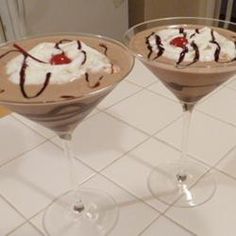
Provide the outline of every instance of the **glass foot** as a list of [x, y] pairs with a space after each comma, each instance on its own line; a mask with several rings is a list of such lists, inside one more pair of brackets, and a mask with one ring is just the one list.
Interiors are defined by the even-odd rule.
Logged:
[[49, 236], [76, 236], [81, 235], [92, 236], [97, 235], [95, 236], [106, 235], [114, 227], [117, 221], [118, 217], [118, 208], [114, 200], [110, 196], [105, 193], [98, 190], [90, 189], [84, 189], [78, 192], [71, 191], [64, 194], [60, 197], [53, 201], [46, 211], [44, 216], [43, 223], [45, 230]]
[[[148, 180], [148, 187], [153, 196], [165, 204], [170, 205], [177, 207], [192, 207], [200, 205], [204, 203], [210, 199], [214, 195], [216, 188], [215, 180], [211, 173], [207, 172], [208, 169], [204, 166], [200, 164], [193, 162], [188, 161], [180, 165], [178, 162], [174, 162], [160, 165], [154, 169], [150, 174]], [[199, 180], [200, 176], [202, 178]]]

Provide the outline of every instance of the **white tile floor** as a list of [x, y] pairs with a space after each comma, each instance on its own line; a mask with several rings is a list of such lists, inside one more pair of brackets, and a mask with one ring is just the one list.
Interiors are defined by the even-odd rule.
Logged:
[[[152, 197], [147, 187], [147, 178], [152, 167], [171, 160], [176, 160], [180, 154], [181, 109], [176, 100], [156, 78], [138, 62], [131, 73], [97, 108], [90, 116], [79, 125], [74, 134], [73, 146], [75, 151], [78, 184], [88, 187], [95, 187], [109, 192], [117, 202], [119, 206], [119, 220], [110, 235], [115, 236], [154, 236], [158, 235], [169, 236], [232, 236], [236, 235], [235, 217], [236, 207], [234, 203], [236, 198], [236, 83], [232, 81], [228, 83], [220, 90], [205, 99], [197, 108], [193, 115], [190, 140], [189, 154], [193, 161], [205, 164], [216, 177], [217, 190], [213, 198], [206, 203], [195, 208], [185, 209], [169, 207]], [[42, 218], [44, 210], [54, 198], [69, 189], [69, 180], [68, 169], [59, 142], [53, 133], [15, 114], [12, 114], [0, 119], [0, 148], [1, 152], [0, 161], [0, 236], [41, 236], [46, 235], [42, 226]]]

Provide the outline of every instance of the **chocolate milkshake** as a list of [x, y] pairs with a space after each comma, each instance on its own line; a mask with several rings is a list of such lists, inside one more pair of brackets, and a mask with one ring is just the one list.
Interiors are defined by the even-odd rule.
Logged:
[[129, 47], [142, 62], [169, 88], [176, 96], [179, 100], [185, 103], [195, 103], [208, 94], [236, 73], [236, 33], [228, 30], [216, 27], [208, 27], [201, 25], [194, 25], [180, 24], [182, 25], [162, 26], [146, 29], [136, 34], [134, 34], [129, 43]]
[[72, 35], [68, 34], [33, 38], [27, 39], [12, 43], [7, 43], [0, 48], [0, 103], [14, 111], [53, 130], [60, 136], [73, 130], [80, 121], [131, 71], [133, 64], [133, 59], [124, 46], [110, 39], [88, 35]]

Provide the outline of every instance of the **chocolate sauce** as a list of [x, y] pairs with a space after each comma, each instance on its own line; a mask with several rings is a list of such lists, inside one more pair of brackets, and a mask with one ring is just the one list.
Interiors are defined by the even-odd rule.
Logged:
[[156, 35], [155, 36], [155, 41], [158, 48], [158, 52], [156, 56], [153, 60], [157, 59], [159, 57], [164, 53], [165, 49], [161, 46], [164, 46], [162, 45], [160, 36]]
[[181, 68], [187, 67], [185, 66], [189, 66], [197, 62], [198, 61], [199, 61], [200, 56], [199, 49], [197, 45], [194, 41], [192, 41], [191, 46], [194, 50], [195, 51], [195, 55], [193, 59], [193, 61], [188, 64], [185, 65]]
[[35, 98], [42, 94], [44, 90], [45, 90], [48, 85], [50, 80], [51, 74], [49, 71], [46, 75], [45, 81], [42, 87], [35, 95], [31, 96], [28, 95], [25, 90], [25, 84], [26, 70], [28, 66], [26, 62], [26, 60], [28, 56], [26, 55], [24, 55], [24, 58], [21, 69], [20, 70], [20, 86], [21, 92], [24, 97], [28, 99]]
[[81, 43], [78, 39], [77, 41], [77, 48], [79, 51], [82, 47]]
[[77, 97], [70, 95], [63, 95], [61, 96], [60, 97], [60, 98], [67, 99], [73, 99]]
[[168, 82], [170, 83], [166, 83], [167, 86], [178, 91], [182, 91], [185, 88], [199, 88], [203, 87], [201, 88], [216, 86], [220, 85], [222, 83], [217, 83], [202, 85], [183, 85], [172, 82]]
[[212, 40], [209, 42], [215, 44], [217, 47], [214, 54], [214, 59], [217, 63], [219, 61], [219, 57], [221, 49], [220, 45], [219, 44], [215, 39], [214, 32], [213, 28], [211, 31], [211, 34]]
[[11, 50], [7, 51], [7, 52], [2, 54], [1, 56], [0, 54], [0, 59], [9, 54], [13, 52], [19, 52], [19, 50]]
[[176, 64], [178, 65], [179, 64], [183, 61], [185, 56], [188, 51], [188, 48], [186, 47], [185, 46], [180, 54], [179, 58]]
[[104, 53], [103, 51], [104, 55], [108, 56], [107, 55], [107, 53], [108, 49], [106, 45], [102, 43], [101, 43], [98, 45], [104, 49]]
[[111, 64], [111, 74], [115, 73], [114, 72], [114, 66], [115, 65]]
[[61, 40], [55, 44], [55, 48], [60, 49], [62, 49], [58, 46], [61, 44], [65, 42], [70, 42], [72, 41], [67, 39], [63, 39]]
[[20, 52], [25, 56], [32, 58], [34, 60], [40, 62], [38, 63], [48, 64], [48, 62], [45, 62], [39, 59], [38, 59], [35, 57], [31, 55], [26, 51], [18, 45], [17, 44], [13, 44], [13, 46], [19, 50], [19, 52]]
[[195, 31], [195, 33], [191, 34], [190, 37], [191, 38], [197, 34], [199, 34], [200, 33], [198, 28], [196, 28]]
[[[26, 86], [25, 86], [27, 78], [26, 79], [28, 65], [27, 62], [29, 58], [30, 58], [40, 63], [45, 63], [50, 64], [50, 62], [45, 62], [31, 55], [23, 48], [22, 48], [17, 44], [13, 44], [13, 46], [17, 49], [13, 49], [6, 52], [1, 55], [0, 54], [0, 59], [9, 54], [15, 52], [21, 53], [23, 55], [23, 59], [21, 67], [19, 73], [19, 85], [20, 91], [23, 97], [27, 99], [32, 99], [37, 97], [41, 95], [47, 88], [49, 84], [51, 76], [51, 72], [45, 73], [45, 78], [43, 83], [39, 89], [39, 91], [32, 92], [35, 94], [30, 93], [29, 91], [27, 92]], [[89, 75], [87, 72], [85, 75], [85, 79], [89, 88], [96, 88], [100, 86], [100, 82], [103, 78], [103, 76], [99, 77], [96, 82], [93, 82], [89, 80]], [[80, 50], [84, 57], [83, 62], [82, 60], [81, 65], [85, 64], [87, 60], [87, 55], [86, 51], [82, 50], [82, 46], [81, 42], [77, 39], [77, 49]], [[62, 51], [63, 55], [64, 53], [63, 49], [60, 48], [60, 45], [66, 42], [72, 42], [72, 40], [66, 39], [62, 39], [57, 42], [56, 42], [54, 47]], [[98, 45], [104, 48], [104, 53], [106, 56], [108, 48], [105, 43], [101, 43]], [[66, 95], [62, 95], [61, 98], [66, 99], [71, 99], [75, 98], [74, 96]], [[113, 74], [115, 70], [113, 64], [111, 64], [111, 74]], [[4, 92], [4, 91], [0, 89], [0, 93]]]
[[80, 51], [84, 54], [84, 59], [81, 64], [81, 65], [85, 64], [85, 63], [87, 59], [87, 55], [85, 51], [84, 50]]
[[89, 75], [86, 71], [85, 75], [85, 79], [90, 89], [91, 88], [95, 88], [99, 86], [100, 85], [100, 81], [104, 78], [104, 76], [100, 76], [96, 83], [93, 85], [90, 84], [89, 77]]
[[149, 38], [156, 33], [153, 32], [148, 36], [146, 38], [147, 50], [148, 48], [149, 52], [147, 56], [148, 60], [150, 58], [153, 52], [152, 47], [150, 44], [149, 39]]
[[184, 29], [185, 28], [181, 27], [179, 29], [179, 34], [184, 34], [182, 35], [186, 38], [187, 35], [185, 31], [184, 33]]

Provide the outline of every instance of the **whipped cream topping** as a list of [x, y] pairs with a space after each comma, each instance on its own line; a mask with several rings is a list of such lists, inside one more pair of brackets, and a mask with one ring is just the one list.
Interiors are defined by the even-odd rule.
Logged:
[[[113, 66], [108, 58], [103, 54], [81, 42], [79, 42], [80, 48], [78, 48], [78, 41], [65, 41], [67, 42], [60, 43], [60, 47], [55, 47], [55, 43], [46, 42], [38, 44], [32, 49], [28, 53], [28, 54], [46, 63], [41, 63], [35, 60], [31, 57], [27, 57], [26, 62], [27, 67], [25, 71], [25, 85], [34, 84], [43, 84], [45, 81], [45, 75], [50, 73], [50, 84], [61, 84], [70, 82], [74, 80], [82, 78], [86, 73], [112, 73], [113, 69]], [[20, 73], [24, 60], [24, 55], [21, 54], [9, 61], [6, 67], [9, 78], [13, 83], [20, 84]], [[56, 65], [50, 63], [51, 58], [55, 55], [61, 54], [62, 52], [72, 61], [67, 64], [60, 64]]]
[[[236, 44], [232, 41], [228, 39], [214, 30], [208, 27], [204, 27], [200, 29], [169, 28], [161, 30], [152, 34], [148, 37], [146, 42], [150, 51], [150, 54], [154, 54], [154, 59], [158, 58], [159, 56], [163, 56], [176, 61], [178, 64], [182, 62], [191, 62], [193, 63], [197, 61], [204, 62], [217, 61], [228, 62], [236, 59]], [[185, 38], [187, 43], [182, 47], [177, 46], [172, 44], [173, 40], [178, 37]]]

